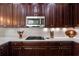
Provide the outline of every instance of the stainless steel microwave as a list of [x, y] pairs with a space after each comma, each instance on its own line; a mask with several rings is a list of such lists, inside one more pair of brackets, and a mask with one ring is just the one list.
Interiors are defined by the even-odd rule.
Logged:
[[26, 19], [26, 26], [31, 27], [44, 27], [45, 25], [45, 16], [27, 16]]

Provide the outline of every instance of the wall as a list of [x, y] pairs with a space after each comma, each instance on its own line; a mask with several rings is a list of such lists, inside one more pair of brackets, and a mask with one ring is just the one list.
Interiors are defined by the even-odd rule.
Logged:
[[[14, 40], [18, 40], [19, 39], [20, 41], [17, 31], [21, 30], [19, 31], [24, 31], [23, 36], [24, 41], [26, 37], [27, 38], [29, 36], [43, 36], [45, 38], [50, 38], [50, 34], [49, 31], [45, 32], [44, 33], [43, 28], [0, 28], [0, 42]], [[64, 30], [63, 32], [61, 28], [59, 31], [54, 31], [54, 38], [60, 38], [58, 37], [62, 38], [61, 37], [65, 38], [69, 38], [65, 35]], [[74, 29], [78, 32], [77, 33], [76, 38], [79, 38], [79, 28]]]

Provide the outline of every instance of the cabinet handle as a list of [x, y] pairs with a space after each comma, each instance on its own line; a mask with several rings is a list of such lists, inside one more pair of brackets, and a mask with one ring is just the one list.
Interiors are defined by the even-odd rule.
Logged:
[[26, 49], [47, 49], [45, 48], [23, 48]]
[[23, 48], [26, 49], [33, 49], [31, 48]]

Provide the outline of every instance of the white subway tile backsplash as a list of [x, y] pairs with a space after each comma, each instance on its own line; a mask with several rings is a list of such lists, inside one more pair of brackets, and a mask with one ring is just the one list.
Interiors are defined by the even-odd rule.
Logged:
[[[50, 34], [49, 30], [46, 32], [43, 31], [43, 28], [0, 28], [0, 37], [2, 37], [9, 38], [7, 37], [12, 38], [19, 38], [19, 36], [17, 32], [18, 31], [20, 30], [21, 32], [21, 30], [24, 31], [23, 36], [23, 38], [25, 38], [29, 36], [42, 36], [46, 38], [49, 37], [50, 39]], [[65, 34], [65, 32], [61, 30], [57, 31], [54, 31], [54, 37], [67, 37]], [[77, 33], [76, 37], [79, 38], [79, 28], [76, 28]]]

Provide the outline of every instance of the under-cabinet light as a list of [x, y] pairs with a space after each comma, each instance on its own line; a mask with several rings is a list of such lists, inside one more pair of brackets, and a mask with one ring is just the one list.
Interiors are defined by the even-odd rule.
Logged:
[[48, 28], [43, 28], [43, 31], [46, 32], [48, 31]]
[[54, 29], [57, 31], [58, 31], [61, 29], [59, 28]]
[[50, 28], [50, 31], [54, 31], [55, 29], [54, 28]]
[[63, 31], [66, 31], [68, 29], [66, 28], [62, 28]]

